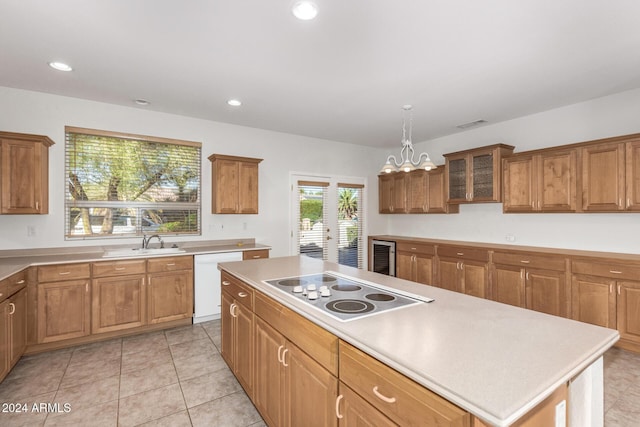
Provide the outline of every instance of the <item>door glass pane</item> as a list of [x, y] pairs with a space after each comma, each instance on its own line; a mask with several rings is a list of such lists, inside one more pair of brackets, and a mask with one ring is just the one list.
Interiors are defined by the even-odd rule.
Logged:
[[461, 159], [451, 160], [449, 163], [449, 199], [466, 199], [466, 195], [467, 191], [466, 186], [466, 159]]
[[298, 185], [299, 208], [298, 213], [298, 227], [299, 225], [298, 240], [299, 254], [321, 259], [326, 260], [327, 258], [326, 236], [327, 224], [327, 187], [307, 185]]
[[338, 260], [339, 264], [362, 268], [363, 257], [362, 255], [363, 251], [362, 236], [363, 232], [362, 221], [363, 215], [361, 210], [363, 206], [362, 199], [363, 188], [358, 188], [338, 186], [338, 191]]
[[473, 157], [473, 195], [474, 199], [481, 198], [493, 199], [493, 154], [487, 154]]

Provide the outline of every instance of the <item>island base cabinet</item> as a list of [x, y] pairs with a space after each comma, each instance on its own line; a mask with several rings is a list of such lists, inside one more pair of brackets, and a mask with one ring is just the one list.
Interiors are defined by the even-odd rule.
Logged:
[[359, 350], [344, 341], [340, 341], [340, 380], [387, 416], [394, 422], [400, 425], [451, 426], [462, 427], [471, 425], [471, 415], [465, 411]]
[[253, 349], [254, 314], [247, 308], [241, 304], [239, 304], [229, 295], [225, 291], [222, 294], [222, 314], [221, 318], [222, 326], [222, 356], [248, 395], [252, 398], [253, 392]]
[[341, 427], [394, 427], [398, 425], [391, 421], [372, 405], [370, 404], [347, 386], [340, 382], [339, 387], [339, 395], [336, 402], [336, 415], [339, 421], [338, 425]]
[[338, 426], [334, 410], [338, 388], [337, 379], [319, 364], [260, 318], [256, 317], [255, 327], [256, 335], [256, 386], [254, 392], [254, 402], [268, 425], [289, 427], [302, 426], [316, 427]]

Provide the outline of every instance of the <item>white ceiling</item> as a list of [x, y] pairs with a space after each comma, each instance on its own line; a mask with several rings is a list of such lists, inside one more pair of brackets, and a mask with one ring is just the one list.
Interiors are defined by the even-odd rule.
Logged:
[[[26, 89], [230, 123], [376, 147], [399, 145], [401, 130], [401, 106], [414, 104], [414, 142], [458, 132], [456, 125], [480, 119], [493, 123], [631, 89], [640, 87], [640, 1], [634, 0], [401, 0], [316, 0], [320, 11], [315, 21], [299, 21], [289, 12], [293, 0], [0, 0], [0, 86]], [[52, 60], [65, 61], [75, 68], [71, 73], [56, 72], [46, 65]], [[243, 106], [235, 109], [225, 104], [231, 96], [243, 100]], [[137, 107], [132, 100], [141, 98], [152, 102], [148, 107]]]

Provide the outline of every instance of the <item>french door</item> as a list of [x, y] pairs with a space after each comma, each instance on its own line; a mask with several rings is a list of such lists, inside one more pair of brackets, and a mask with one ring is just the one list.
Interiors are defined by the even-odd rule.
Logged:
[[365, 213], [364, 204], [364, 178], [352, 178], [321, 176], [309, 176], [292, 174], [292, 223], [291, 240], [292, 253], [308, 256], [355, 267], [363, 268], [365, 259], [364, 228]]

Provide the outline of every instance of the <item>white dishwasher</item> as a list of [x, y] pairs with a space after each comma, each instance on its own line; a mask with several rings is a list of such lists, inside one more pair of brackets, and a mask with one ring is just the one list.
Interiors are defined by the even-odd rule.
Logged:
[[194, 280], [195, 284], [194, 297], [194, 316], [193, 323], [199, 323], [220, 318], [221, 314], [221, 288], [220, 273], [217, 268], [218, 263], [234, 261], [240, 261], [243, 259], [242, 252], [224, 252], [226, 253], [203, 254], [194, 256]]

